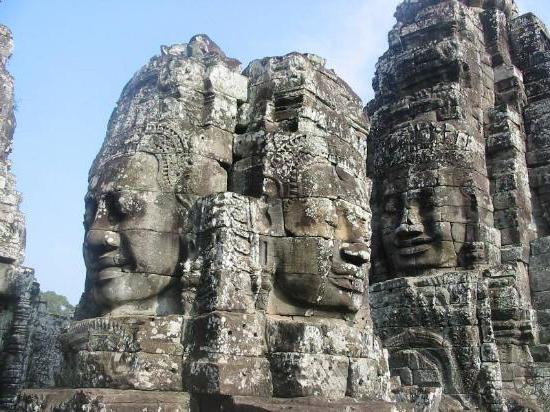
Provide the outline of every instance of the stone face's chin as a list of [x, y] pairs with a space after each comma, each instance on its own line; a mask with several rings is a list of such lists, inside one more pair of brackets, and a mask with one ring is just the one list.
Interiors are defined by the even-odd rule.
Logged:
[[95, 280], [93, 290], [93, 295], [97, 303], [113, 308], [131, 302], [138, 303], [159, 295], [168, 288], [173, 281], [174, 277], [150, 274], [130, 273], [121, 271], [120, 269], [109, 268], [103, 270], [95, 275]]
[[332, 273], [326, 278], [312, 274], [283, 274], [279, 275], [278, 280], [279, 286], [285, 295], [297, 303], [306, 307], [321, 309], [342, 311], [347, 313], [356, 312], [360, 308], [364, 291], [364, 281], [355, 277], [338, 275]]
[[391, 248], [390, 257], [395, 270], [402, 272], [408, 272], [425, 269], [429, 269], [446, 268], [457, 265], [456, 253], [452, 242], [432, 241], [433, 242], [398, 248]]
[[360, 308], [365, 290], [363, 279], [359, 279], [354, 277], [350, 277], [334, 276], [334, 274], [330, 274], [325, 285], [322, 297], [318, 304], [319, 307], [324, 308], [332, 308], [340, 312], [353, 313], [357, 312]]
[[313, 306], [317, 304], [322, 284], [322, 279], [319, 275], [311, 274], [299, 274], [281, 273], [277, 278], [277, 282], [280, 289], [284, 294], [294, 301], [306, 306]]

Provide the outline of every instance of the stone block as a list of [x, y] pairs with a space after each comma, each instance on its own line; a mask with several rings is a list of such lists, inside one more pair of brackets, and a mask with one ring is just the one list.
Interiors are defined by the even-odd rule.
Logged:
[[347, 395], [356, 399], [385, 400], [389, 400], [390, 396], [390, 380], [387, 363], [381, 363], [379, 359], [366, 359], [351, 359], [350, 362], [348, 391]]
[[531, 253], [533, 257], [541, 255], [550, 255], [550, 237], [543, 237], [545, 238], [540, 238], [532, 242], [531, 243]]
[[189, 390], [194, 393], [203, 394], [235, 395], [269, 397], [273, 393], [271, 374], [269, 368], [269, 363], [265, 358], [259, 357], [247, 357], [223, 355], [210, 355], [208, 357], [191, 361], [187, 366], [189, 373]]
[[195, 155], [184, 168], [186, 175], [186, 179], [182, 181], [181, 192], [191, 194], [198, 196], [205, 196], [214, 193], [226, 192], [227, 188], [227, 173], [223, 167], [216, 161], [212, 159], [198, 155]]
[[346, 393], [349, 366], [350, 362], [347, 356], [316, 355], [293, 353], [275, 353], [270, 356], [271, 370], [273, 378], [273, 393], [275, 397], [304, 397], [311, 396], [331, 398], [343, 398]]
[[172, 316], [154, 318], [142, 321], [136, 332], [135, 339], [140, 351], [153, 354], [182, 355], [183, 351], [182, 339], [183, 335], [183, 316], [172, 315]]
[[193, 338], [194, 354], [200, 354], [211, 353], [242, 356], [249, 357], [258, 357], [264, 355], [267, 350], [264, 337], [265, 329], [265, 320], [263, 315], [259, 313], [253, 314], [246, 314], [227, 312], [214, 312], [197, 317], [193, 321]]
[[[197, 304], [199, 313], [205, 313], [215, 311], [222, 311], [252, 313], [254, 306], [254, 301], [251, 282], [251, 273], [240, 270], [226, 270], [216, 269], [205, 274], [197, 295]], [[234, 299], [237, 295], [240, 299]]]
[[243, 101], [247, 101], [248, 89], [248, 79], [237, 71], [234, 70], [221, 63], [219, 63], [207, 68], [206, 74], [207, 80], [207, 89], [217, 93], [221, 93], [238, 100]]
[[225, 165], [229, 165], [232, 164], [233, 154], [233, 142], [234, 134], [225, 130], [219, 128], [215, 126], [208, 126], [198, 130], [196, 135], [193, 136], [191, 151], [203, 156], [220, 162]]
[[499, 354], [498, 349], [496, 344], [492, 343], [483, 343], [481, 346], [481, 358], [482, 362], [498, 362], [499, 360]]
[[412, 371], [413, 375], [413, 380], [414, 384], [423, 387], [439, 387], [441, 384], [441, 378], [436, 370], [430, 369], [417, 369]]
[[250, 199], [251, 230], [255, 233], [262, 235], [269, 236], [280, 237], [285, 236], [284, 218], [283, 209], [283, 201], [276, 199], [264, 201], [263, 199]]
[[266, 333], [269, 353], [290, 352], [308, 354], [315, 354], [338, 355], [356, 357], [368, 357], [372, 356], [376, 358], [378, 354], [374, 354], [374, 332], [369, 328], [358, 329], [335, 320], [313, 320], [309, 321], [287, 320], [268, 318]]
[[[529, 269], [529, 273], [531, 288], [534, 293], [538, 292], [542, 292], [550, 290], [550, 254], [546, 259], [537, 259], [541, 256], [531, 258], [531, 264]], [[542, 263], [546, 261], [546, 264]]]
[[168, 391], [180, 391], [182, 387], [182, 360], [181, 356], [161, 354], [153, 354], [141, 352], [133, 353], [93, 352], [79, 351], [74, 357], [73, 363], [66, 365], [71, 377], [66, 383], [75, 388], [103, 388]]
[[249, 411], [252, 412], [281, 412], [290, 410], [294, 412], [333, 412], [342, 411], [359, 412], [376, 411], [381, 412], [414, 411], [414, 404], [402, 402], [398, 406], [392, 402], [369, 400], [362, 401], [346, 397], [342, 399], [329, 399], [318, 397], [308, 397], [289, 399], [233, 396], [220, 399], [209, 397], [202, 397], [200, 400], [200, 406], [201, 410], [210, 411], [239, 412]]
[[330, 199], [320, 198], [308, 198], [304, 199], [291, 199], [285, 200], [283, 209], [285, 226], [286, 231], [292, 235], [301, 237], [306, 236], [314, 236], [326, 238], [333, 238], [336, 225], [337, 227], [338, 218], [334, 204]]
[[[237, 161], [233, 164], [230, 176], [231, 178], [230, 187], [236, 192], [244, 195], [258, 197], [266, 193], [271, 193], [270, 189], [264, 189], [264, 166], [259, 156], [251, 156]], [[274, 194], [277, 194], [276, 189], [274, 189]]]
[[536, 309], [546, 309], [550, 308], [550, 290], [545, 290], [547, 291], [537, 292], [533, 293], [533, 307]]
[[277, 252], [277, 256], [279, 256], [282, 267], [280, 270], [285, 273], [294, 274], [306, 274], [321, 275], [322, 268], [318, 263], [326, 260], [322, 256], [327, 253], [332, 253], [333, 241], [317, 237], [286, 237], [278, 239], [276, 244]]
[[204, 104], [202, 122], [204, 126], [214, 126], [231, 133], [234, 132], [237, 122], [237, 99], [223, 94], [207, 92], [204, 98]]
[[538, 345], [530, 347], [530, 351], [534, 361], [539, 362], [550, 363], [550, 345]]

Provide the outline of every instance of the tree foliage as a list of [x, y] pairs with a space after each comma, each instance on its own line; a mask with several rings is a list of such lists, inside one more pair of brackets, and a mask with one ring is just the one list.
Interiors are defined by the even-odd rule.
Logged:
[[68, 299], [64, 296], [56, 293], [52, 291], [48, 291], [40, 293], [40, 300], [46, 302], [47, 306], [47, 311], [51, 314], [58, 315], [66, 317], [72, 317], [75, 311], [75, 307], [69, 303]]

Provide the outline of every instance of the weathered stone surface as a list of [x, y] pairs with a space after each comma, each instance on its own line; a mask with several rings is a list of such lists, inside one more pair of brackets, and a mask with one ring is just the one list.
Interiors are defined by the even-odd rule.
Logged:
[[189, 394], [178, 392], [159, 392], [128, 390], [104, 389], [62, 389], [46, 390], [26, 389], [18, 397], [18, 410], [25, 411], [42, 411], [46, 412], [86, 410], [92, 412], [190, 412], [190, 399]]
[[[186, 263], [183, 279], [198, 315], [193, 318], [186, 369], [189, 373], [189, 390], [194, 393], [224, 395], [343, 398], [351, 393], [357, 399], [389, 399], [390, 392], [387, 354], [373, 335], [366, 297], [367, 272], [370, 255], [370, 182], [366, 175], [366, 136], [368, 128], [359, 100], [342, 80], [324, 67], [324, 62], [316, 56], [293, 53], [252, 62], [244, 72], [248, 77], [248, 100], [240, 106], [234, 144], [234, 162], [229, 175], [231, 193], [206, 196], [197, 200], [190, 214], [188, 233], [193, 236], [194, 257]], [[369, 375], [355, 381], [361, 370]]]
[[24, 218], [19, 210], [20, 196], [15, 187], [15, 178], [10, 171], [11, 166], [8, 157], [11, 152], [12, 139], [16, 123], [14, 112], [14, 82], [6, 68], [7, 63], [12, 53], [13, 45], [11, 34], [7, 27], [0, 25], [0, 212], [0, 256], [2, 261], [0, 271], [0, 276], [5, 277], [4, 269], [5, 263], [22, 264], [24, 257], [25, 228]]
[[171, 391], [182, 391], [183, 317], [173, 315], [164, 317], [98, 318], [74, 322], [63, 337], [64, 345], [64, 361], [61, 375], [58, 383], [66, 387], [79, 388], [102, 388]]
[[398, 404], [380, 401], [361, 401], [350, 398], [335, 400], [325, 399], [318, 397], [310, 397], [295, 399], [283, 399], [248, 397], [225, 397], [227, 398], [213, 399], [209, 398], [201, 399], [199, 404], [202, 409], [212, 411], [217, 410], [229, 412], [280, 412], [284, 411], [309, 412], [335, 412], [339, 411], [362, 412], [376, 411], [385, 412], [402, 412], [415, 410], [413, 404]]
[[232, 137], [236, 124], [238, 102], [246, 99], [247, 79], [240, 74], [238, 62], [225, 56], [218, 46], [205, 35], [196, 35], [187, 45], [162, 46], [161, 53], [140, 70], [126, 86], [112, 115], [104, 144], [90, 171], [88, 192], [86, 199], [84, 254], [88, 272], [86, 287], [77, 317], [86, 318], [101, 315], [127, 315], [138, 314], [167, 315], [180, 313], [180, 267], [185, 235], [182, 231], [193, 203], [197, 197], [227, 191], [227, 167], [232, 161]]
[[391, 375], [401, 378], [400, 399], [416, 402], [427, 395], [418, 389], [441, 387], [440, 408], [486, 408], [500, 411], [513, 404], [527, 407], [538, 387], [529, 377], [538, 368], [530, 354], [531, 346], [546, 333], [541, 323], [533, 322], [533, 308], [542, 320], [548, 300], [544, 283], [546, 261], [539, 238], [546, 235], [544, 223], [546, 126], [544, 85], [550, 72], [544, 70], [549, 39], [545, 26], [532, 15], [518, 16], [514, 2], [432, 1], [403, 1], [396, 11], [397, 22], [389, 37], [389, 50], [379, 59], [374, 84], [376, 96], [366, 108], [373, 125], [369, 140], [368, 172], [373, 178], [373, 269], [370, 295], [375, 329], [389, 350]]
[[[375, 97], [364, 110], [358, 96], [316, 55], [295, 53], [252, 61], [244, 71], [205, 35], [194, 36], [188, 44], [165, 47], [126, 86], [109, 123], [106, 140], [91, 169], [86, 204], [84, 253], [88, 274], [76, 321], [63, 336], [63, 365], [57, 385], [82, 389], [22, 393], [20, 406], [34, 408], [100, 408], [116, 410], [147, 410], [158, 393], [157, 410], [242, 411], [419, 410], [545, 410], [549, 408], [550, 334], [550, 177], [549, 107], [550, 35], [542, 22], [531, 14], [519, 16], [513, 0], [488, 1], [405, 0], [398, 6], [387, 52], [379, 60], [374, 81]], [[10, 337], [6, 324], [19, 324], [14, 312], [0, 314], [0, 344]], [[27, 338], [23, 327], [16, 338], [24, 343]], [[7, 200], [17, 206], [16, 194]]]

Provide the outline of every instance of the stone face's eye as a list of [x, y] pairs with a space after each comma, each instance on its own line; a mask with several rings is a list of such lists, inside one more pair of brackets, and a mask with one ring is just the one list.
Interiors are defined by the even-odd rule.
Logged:
[[135, 202], [133, 198], [129, 195], [127, 194], [120, 194], [118, 198], [117, 204], [118, 212], [122, 215], [127, 215], [131, 213], [132, 213], [135, 208]]
[[436, 205], [436, 202], [435, 195], [432, 191], [426, 190], [421, 193], [417, 200], [418, 203], [421, 211], [424, 214], [432, 212]]
[[110, 192], [105, 197], [105, 204], [109, 218], [111, 223], [115, 223], [119, 222], [125, 218], [126, 212], [123, 207], [120, 200], [122, 196], [119, 192]]
[[392, 214], [397, 213], [400, 209], [400, 200], [395, 196], [390, 196], [385, 198], [384, 207], [384, 212], [388, 214]]

